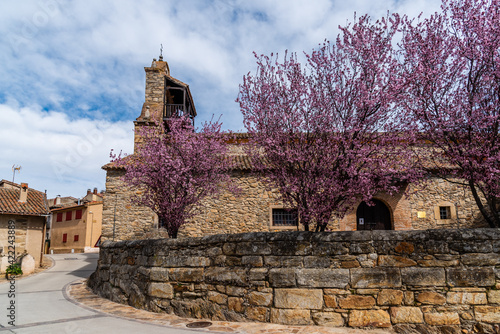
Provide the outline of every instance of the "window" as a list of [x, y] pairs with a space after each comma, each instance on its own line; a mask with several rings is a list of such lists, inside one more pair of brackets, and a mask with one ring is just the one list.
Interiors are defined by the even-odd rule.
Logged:
[[451, 210], [449, 206], [440, 206], [439, 209], [439, 213], [440, 219], [444, 220], [445, 219], [451, 219]]
[[67, 213], [66, 211], [66, 221], [71, 220], [72, 220], [72, 211], [68, 211]]
[[57, 217], [56, 222], [62, 222], [63, 220], [63, 213], [57, 213]]
[[298, 225], [298, 218], [297, 209], [289, 209], [277, 208], [273, 208], [272, 211], [272, 226], [283, 227], [294, 227]]
[[82, 217], [82, 210], [80, 209], [81, 210], [76, 210], [75, 219], [81, 219]]
[[79, 235], [74, 235], [74, 242], [78, 242], [79, 240]]
[[65, 243], [67, 242], [67, 234], [65, 233], [63, 234], [63, 238], [62, 242]]

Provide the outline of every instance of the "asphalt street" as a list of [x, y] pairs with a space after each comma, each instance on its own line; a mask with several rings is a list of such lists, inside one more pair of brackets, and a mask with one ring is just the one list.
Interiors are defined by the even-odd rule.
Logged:
[[49, 256], [56, 262], [53, 267], [43, 272], [29, 277], [17, 279], [14, 284], [6, 281], [0, 284], [0, 333], [62, 333], [83, 334], [90, 333], [94, 334], [129, 333], [137, 333], [141, 332], [171, 334], [196, 334], [201, 332], [184, 329], [173, 328], [115, 317], [111, 315], [83, 307], [72, 302], [65, 294], [65, 287], [73, 282], [86, 278], [95, 270], [99, 254], [60, 254]]

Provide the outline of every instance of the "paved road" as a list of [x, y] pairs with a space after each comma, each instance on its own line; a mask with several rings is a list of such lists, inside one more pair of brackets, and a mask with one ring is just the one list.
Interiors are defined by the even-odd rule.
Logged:
[[[158, 333], [177, 334], [197, 334], [201, 332], [173, 328], [127, 320], [84, 308], [69, 301], [66, 297], [64, 291], [66, 285], [77, 280], [88, 277], [96, 268], [98, 254], [61, 254], [51, 256], [56, 263], [52, 268], [33, 276], [17, 280], [13, 289], [8, 281], [0, 284], [0, 334], [7, 333], [62, 333], [83, 334], [90, 333], [94, 334], [135, 333], [145, 332], [154, 334]], [[15, 327], [8, 323], [13, 320], [8, 317], [11, 312], [7, 308], [15, 306]]]

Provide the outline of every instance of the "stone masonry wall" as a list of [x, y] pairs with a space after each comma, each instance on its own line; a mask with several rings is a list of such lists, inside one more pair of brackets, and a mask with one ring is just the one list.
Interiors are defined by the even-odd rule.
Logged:
[[[237, 195], [224, 191], [219, 196], [207, 198], [200, 203], [197, 213], [189, 224], [185, 225], [179, 232], [179, 237], [199, 237], [207, 235], [226, 233], [259, 232], [276, 231], [282, 229], [297, 230], [293, 227], [279, 227], [271, 226], [271, 208], [282, 207], [278, 192], [267, 190], [261, 181], [254, 175], [244, 172], [233, 172], [232, 178], [242, 191]], [[391, 196], [387, 194], [379, 194], [374, 197], [385, 203], [391, 212], [392, 228], [398, 230], [449, 228], [477, 228], [486, 226], [468, 190], [451, 183], [437, 179], [431, 179], [418, 187], [411, 185], [407, 195], [402, 193]], [[132, 205], [130, 199], [133, 195], [140, 193], [138, 189], [129, 189], [121, 179], [124, 171], [110, 169], [107, 173], [103, 218], [103, 240], [113, 240], [113, 229], [115, 230], [114, 240], [130, 240], [166, 236], [165, 232], [157, 229], [157, 217], [150, 209]], [[330, 221], [329, 229], [335, 231], [356, 231], [356, 211], [350, 212], [340, 221]], [[440, 205], [451, 206], [452, 219], [440, 220], [436, 213]]]
[[447, 333], [470, 333], [480, 328], [485, 333], [494, 333], [494, 326], [500, 323], [500, 229], [445, 230], [440, 229], [421, 231], [370, 231], [314, 233], [308, 232], [253, 233], [230, 235], [216, 235], [199, 238], [170, 239], [106, 242], [102, 245], [97, 270], [90, 278], [88, 284], [97, 294], [114, 301], [157, 312], [173, 312], [182, 316], [217, 320], [269, 322], [296, 325], [308, 325], [393, 328], [402, 333], [429, 333], [430, 329]]

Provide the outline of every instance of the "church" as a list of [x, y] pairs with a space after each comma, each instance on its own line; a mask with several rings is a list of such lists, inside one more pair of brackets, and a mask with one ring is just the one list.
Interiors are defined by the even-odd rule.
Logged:
[[[473, 228], [488, 227], [480, 213], [469, 190], [458, 185], [432, 176], [421, 185], [407, 184], [405, 191], [391, 196], [384, 193], [377, 194], [372, 200], [375, 205], [369, 206], [362, 201], [341, 220], [329, 222], [328, 229], [336, 231], [375, 230], [408, 230], [454, 228]], [[196, 216], [179, 230], [179, 237], [199, 237], [208, 235], [250, 232], [264, 232], [303, 229], [297, 223], [291, 210], [283, 206], [277, 191], [269, 191], [253, 172], [250, 162], [236, 142], [231, 150], [236, 164], [231, 172], [231, 177], [242, 191], [237, 195], [224, 191], [216, 197], [204, 199], [199, 205]], [[166, 237], [167, 233], [158, 228], [158, 219], [150, 209], [132, 204], [130, 198], [141, 190], [129, 188], [121, 179], [125, 172], [123, 167], [110, 163], [102, 167], [106, 172], [106, 191], [104, 197], [102, 225], [102, 240], [128, 240], [148, 238]], [[194, 121], [197, 114], [193, 97], [187, 84], [171, 76], [168, 64], [161, 56], [158, 60], [154, 59], [149, 67], [145, 67], [146, 78], [145, 101], [139, 116], [134, 123], [136, 128], [182, 114], [187, 115]], [[245, 141], [246, 134], [238, 134], [238, 141]]]

